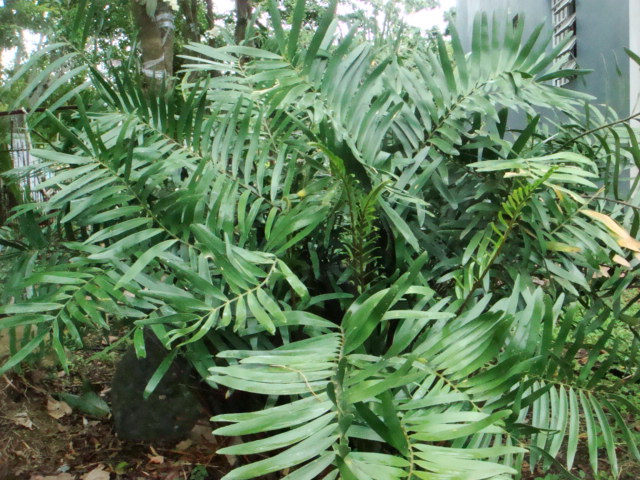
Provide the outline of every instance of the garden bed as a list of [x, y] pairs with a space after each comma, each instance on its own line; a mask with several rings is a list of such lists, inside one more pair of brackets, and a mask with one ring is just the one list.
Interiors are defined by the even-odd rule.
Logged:
[[236, 460], [232, 457], [214, 454], [219, 447], [217, 442], [226, 440], [214, 438], [205, 415], [191, 431], [189, 438], [175, 444], [123, 442], [116, 436], [111, 416], [91, 416], [58, 400], [61, 393], [79, 394], [88, 383], [99, 397], [109, 402], [110, 382], [114, 368], [113, 360], [77, 364], [68, 376], [60, 369], [48, 368], [33, 369], [0, 377], [0, 474], [0, 480], [28, 479], [64, 480], [79, 479], [90, 480], [154, 478], [171, 479], [220, 479]]

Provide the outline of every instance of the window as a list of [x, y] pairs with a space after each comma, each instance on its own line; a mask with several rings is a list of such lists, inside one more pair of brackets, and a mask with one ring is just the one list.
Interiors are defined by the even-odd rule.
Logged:
[[[576, 67], [577, 48], [576, 35], [576, 0], [552, 0], [553, 45], [554, 47], [566, 41], [570, 38], [564, 48], [557, 56], [557, 60], [560, 64], [562, 69], [570, 69]], [[572, 80], [571, 76], [554, 80], [555, 86], [564, 86]]]

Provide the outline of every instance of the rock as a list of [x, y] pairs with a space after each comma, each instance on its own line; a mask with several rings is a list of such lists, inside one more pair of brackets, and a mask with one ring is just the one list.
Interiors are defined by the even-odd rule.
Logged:
[[173, 363], [153, 393], [145, 401], [143, 394], [145, 387], [161, 362], [169, 353], [153, 335], [145, 335], [147, 358], [138, 359], [132, 346], [124, 355], [117, 366], [112, 382], [112, 410], [117, 435], [124, 440], [139, 441], [178, 441], [188, 437], [189, 433], [202, 413], [202, 408], [194, 390], [196, 383], [191, 370], [183, 359], [177, 358]]

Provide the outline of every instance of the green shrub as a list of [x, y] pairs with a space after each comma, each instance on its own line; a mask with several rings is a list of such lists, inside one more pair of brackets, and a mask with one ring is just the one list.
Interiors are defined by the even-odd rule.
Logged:
[[[551, 86], [547, 80], [582, 72], [560, 71], [552, 64], [561, 45], [551, 52], [540, 28], [523, 40], [523, 24], [490, 27], [486, 17], [476, 20], [471, 54], [465, 54], [453, 28], [451, 42], [418, 49], [412, 58], [379, 58], [355, 28], [342, 36], [330, 7], [307, 46], [299, 44], [303, 2], [299, 2], [292, 25], [284, 26], [271, 2], [272, 31], [261, 47], [192, 45], [183, 81], [160, 96], [146, 94], [129, 75], [85, 66], [100, 101], [87, 108], [78, 96], [78, 113], [71, 124], [56, 124], [66, 148], [34, 151], [56, 175], [40, 187], [54, 191], [44, 207], [51, 230], [47, 246], [22, 250], [24, 280], [14, 287], [24, 299], [1, 307], [0, 328], [28, 325], [21, 349], [0, 369], [4, 372], [44, 345], [52, 345], [64, 367], [67, 348], [80, 347], [88, 329], [108, 329], [114, 318], [127, 322], [138, 355], [145, 356], [143, 330], [150, 328], [171, 352], [146, 387], [150, 393], [177, 353], [186, 356], [209, 383], [265, 396], [264, 410], [216, 417], [218, 435], [252, 436], [250, 441], [223, 449], [223, 454], [261, 455], [260, 460], [237, 468], [225, 478], [242, 480], [280, 471], [286, 479], [461, 479], [512, 478], [528, 465], [571, 470], [579, 443], [585, 442], [594, 471], [602, 455], [617, 475], [617, 445], [625, 442], [633, 456], [640, 458], [621, 408], [637, 414], [636, 406], [617, 394], [621, 381], [609, 379], [609, 368], [621, 358], [634, 360], [636, 344], [615, 343], [611, 331], [622, 324], [632, 330], [639, 323], [621, 294], [636, 285], [639, 224], [636, 184], [620, 189], [624, 170], [639, 153], [634, 130], [611, 122], [584, 95]], [[511, 130], [510, 110], [527, 119], [523, 129]], [[573, 360], [580, 349], [588, 350], [584, 364]], [[542, 122], [539, 110], [553, 112]], [[22, 209], [39, 213], [40, 205]]]

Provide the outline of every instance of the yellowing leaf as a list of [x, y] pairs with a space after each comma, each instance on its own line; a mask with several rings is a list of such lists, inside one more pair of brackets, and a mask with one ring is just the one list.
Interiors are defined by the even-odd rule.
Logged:
[[563, 252], [576, 253], [583, 251], [580, 247], [574, 246], [569, 245], [561, 242], [549, 241], [545, 243], [548, 250]]
[[631, 236], [626, 230], [610, 217], [602, 213], [591, 210], [583, 210], [582, 213], [598, 221], [607, 227], [617, 238], [617, 242], [621, 247], [626, 248], [635, 252], [640, 252], [640, 242]]
[[556, 187], [554, 186], [550, 187], [552, 188], [557, 197], [560, 202], [564, 201], [564, 197], [563, 193]]
[[617, 222], [610, 217], [606, 215], [596, 211], [586, 209], [581, 211], [582, 213], [598, 221], [606, 226], [610, 230], [615, 234], [619, 236], [624, 236], [628, 234]]
[[621, 247], [626, 248], [635, 252], [640, 252], [640, 242], [629, 235], [628, 237], [618, 239], [618, 243]]
[[623, 266], [630, 268], [631, 266], [631, 264], [623, 257], [617, 254], [613, 256], [612, 260], [617, 263]]

